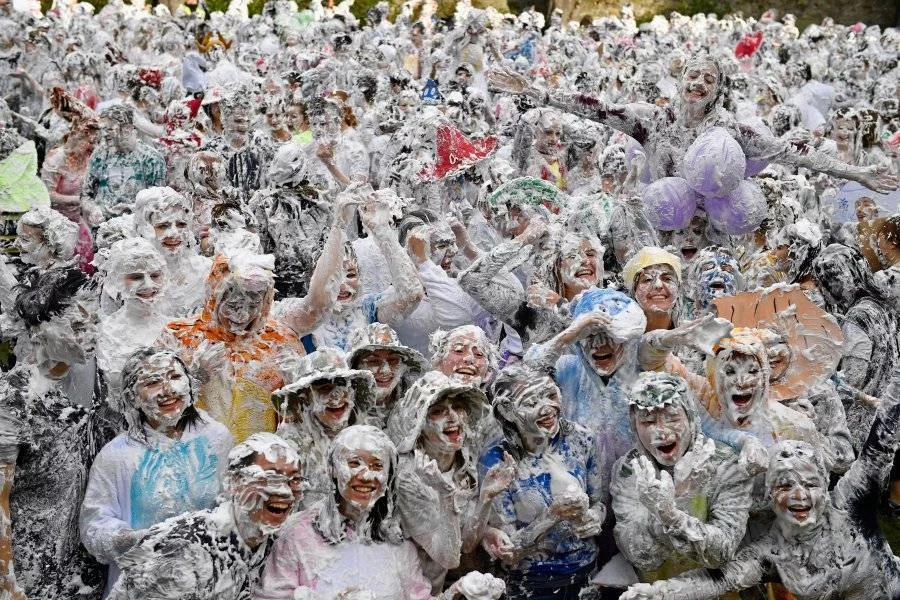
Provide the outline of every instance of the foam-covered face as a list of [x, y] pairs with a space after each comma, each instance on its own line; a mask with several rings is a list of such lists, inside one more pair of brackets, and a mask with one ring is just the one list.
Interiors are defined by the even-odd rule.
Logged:
[[126, 301], [131, 300], [150, 305], [155, 303], [160, 296], [164, 281], [164, 271], [162, 262], [150, 261], [143, 257], [138, 257], [133, 260], [129, 261], [124, 264], [120, 283], [123, 297]]
[[337, 138], [341, 130], [341, 117], [335, 110], [326, 110], [314, 112], [308, 116], [309, 123], [316, 140], [333, 140]]
[[35, 347], [35, 361], [40, 372], [48, 378], [55, 379], [64, 377], [72, 365], [84, 364], [94, 352], [97, 330], [96, 308], [74, 302], [59, 314], [48, 321], [42, 323], [31, 331], [31, 340]]
[[704, 105], [711, 103], [716, 96], [717, 90], [718, 68], [710, 61], [696, 60], [689, 63], [682, 76], [680, 89], [682, 100], [686, 103]]
[[359, 435], [359, 439], [354, 440], [353, 448], [343, 447], [337, 449], [332, 458], [337, 490], [343, 500], [359, 510], [368, 511], [385, 494], [388, 480], [390, 458], [383, 448], [364, 437]]
[[827, 482], [823, 481], [815, 465], [810, 462], [794, 460], [780, 466], [777, 462], [769, 467], [779, 470], [772, 480], [771, 489], [772, 508], [778, 522], [792, 529], [808, 529], [815, 526], [823, 516], [826, 507], [827, 491]]
[[226, 129], [230, 132], [241, 134], [247, 133], [250, 129], [251, 121], [250, 109], [243, 106], [239, 105], [237, 106], [229, 106], [223, 111], [224, 123]]
[[343, 262], [344, 276], [337, 297], [337, 302], [347, 304], [352, 303], [358, 297], [361, 284], [359, 277], [357, 261], [350, 259], [345, 259]]
[[388, 349], [379, 349], [368, 353], [361, 357], [358, 363], [358, 368], [371, 372], [374, 376], [376, 387], [376, 400], [382, 402], [393, 392], [407, 371], [407, 367], [400, 354]]
[[466, 431], [468, 420], [468, 403], [461, 398], [452, 396], [443, 399], [433, 405], [429, 408], [421, 435], [422, 444], [427, 454], [434, 457], [455, 452], [461, 449], [465, 441]]
[[562, 282], [568, 289], [576, 294], [597, 284], [602, 276], [602, 263], [598, 257], [601, 253], [597, 244], [586, 238], [580, 238], [567, 238], [563, 243], [560, 253], [559, 270]]
[[625, 345], [615, 341], [603, 333], [597, 333], [579, 341], [585, 356], [589, 362], [589, 364], [596, 374], [602, 376], [608, 376], [614, 373], [619, 366], [624, 355]]
[[249, 289], [237, 283], [232, 283], [224, 292], [217, 307], [216, 313], [218, 322], [221, 327], [233, 334], [240, 335], [247, 334], [262, 315], [268, 290], [257, 290]]
[[561, 396], [558, 388], [550, 378], [544, 377], [530, 383], [518, 391], [513, 401], [511, 413], [504, 416], [514, 423], [519, 435], [524, 439], [528, 439], [539, 442], [551, 439], [559, 433], [561, 408]]
[[433, 228], [430, 236], [430, 260], [435, 264], [439, 265], [443, 270], [448, 271], [452, 268], [452, 261], [458, 252], [458, 248], [455, 237], [451, 229], [445, 225], [441, 225]]
[[856, 296], [858, 286], [853, 276], [853, 267], [849, 258], [837, 254], [830, 260], [815, 260], [814, 265], [814, 273], [817, 283], [826, 295], [844, 304], [850, 304]]
[[110, 150], [121, 152], [130, 152], [137, 146], [137, 139], [136, 130], [133, 124], [121, 122], [115, 119], [105, 118], [99, 119], [99, 137]]
[[173, 210], [162, 213], [155, 213], [151, 215], [150, 222], [154, 230], [157, 246], [167, 255], [178, 255], [188, 247], [190, 236], [190, 219], [185, 211]]
[[728, 421], [733, 425], [740, 426], [753, 415], [764, 407], [766, 384], [764, 372], [756, 357], [748, 354], [734, 353], [718, 358], [715, 369], [716, 391]]
[[836, 142], [843, 144], [850, 144], [854, 139], [856, 132], [856, 123], [851, 119], [839, 118], [835, 120], [833, 136]]
[[438, 366], [438, 370], [449, 377], [459, 382], [477, 386], [486, 381], [489, 375], [490, 367], [486, 351], [480, 344], [479, 340], [472, 333], [459, 333], [448, 339], [446, 355]]
[[560, 150], [560, 143], [561, 127], [559, 122], [554, 119], [546, 119], [538, 123], [535, 134], [535, 148], [539, 153], [547, 155], [554, 155]]
[[670, 233], [670, 244], [677, 248], [685, 262], [688, 263], [693, 260], [699, 250], [710, 245], [709, 241], [706, 236], [706, 230], [707, 222], [704, 216], [700, 215], [695, 215], [692, 219], [690, 226], [684, 229]]
[[497, 214], [495, 218], [495, 223], [498, 231], [506, 238], [514, 238], [523, 233], [530, 223], [530, 211], [524, 210], [518, 206], [503, 206], [498, 208]]
[[15, 243], [20, 253], [21, 260], [27, 264], [37, 265], [43, 263], [50, 254], [50, 249], [46, 244], [42, 227], [20, 223], [17, 228], [17, 235]]
[[709, 258], [700, 266], [696, 286], [700, 309], [706, 309], [717, 298], [734, 294], [737, 290], [737, 276], [740, 271], [735, 260], [729, 256], [723, 254]]
[[182, 364], [173, 357], [166, 354], [157, 354], [149, 357], [143, 362], [141, 371], [135, 384], [135, 407], [143, 413], [152, 428], [159, 430], [172, 428], [176, 425], [191, 402], [189, 377]]
[[344, 378], [314, 380], [308, 391], [312, 413], [325, 429], [331, 432], [337, 432], [347, 427], [352, 412], [355, 405], [355, 392], [350, 381]]
[[789, 345], [783, 342], [778, 342], [767, 347], [767, 352], [770, 370], [769, 381], [772, 382], [776, 381], [784, 375], [790, 365], [791, 359], [791, 350]]
[[871, 198], [865, 197], [856, 202], [856, 216], [859, 221], [866, 221], [874, 219], [878, 216], [878, 208], [874, 201]]
[[680, 406], [670, 404], [653, 410], [638, 408], [635, 415], [635, 427], [638, 439], [645, 450], [661, 467], [672, 467], [689, 450], [691, 443], [690, 424], [685, 410]]
[[265, 534], [270, 535], [278, 531], [290, 514], [296, 502], [300, 499], [302, 482], [299, 467], [280, 452], [268, 452], [257, 454], [252, 464], [242, 469], [235, 487], [235, 506], [239, 512], [237, 520], [247, 519]]

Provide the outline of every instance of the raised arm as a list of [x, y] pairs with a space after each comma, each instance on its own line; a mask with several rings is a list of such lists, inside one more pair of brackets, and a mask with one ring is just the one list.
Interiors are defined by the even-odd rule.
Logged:
[[738, 124], [738, 141], [748, 158], [764, 159], [783, 164], [806, 168], [840, 178], [856, 181], [875, 192], [888, 193], [898, 188], [900, 181], [882, 165], [864, 166], [851, 165], [814, 149], [807, 141], [801, 139], [787, 140], [763, 134], [746, 125]]
[[377, 199], [371, 199], [360, 207], [359, 212], [363, 224], [373, 236], [376, 245], [384, 257], [391, 277], [392, 285], [381, 298], [377, 305], [377, 318], [379, 322], [393, 325], [401, 321], [413, 311], [425, 295], [425, 290], [416, 268], [409, 255], [399, 243], [396, 232], [389, 225], [389, 214], [387, 204]]
[[335, 205], [335, 215], [323, 249], [311, 276], [308, 294], [303, 298], [282, 302], [279, 318], [301, 336], [314, 329], [327, 313], [336, 297], [340, 278], [343, 271], [344, 239], [347, 220], [346, 215], [350, 210], [352, 199], [348, 194], [340, 194]]
[[593, 333], [602, 331], [611, 324], [612, 320], [608, 314], [600, 312], [592, 312], [577, 317], [567, 328], [544, 344], [534, 345], [525, 355], [524, 362], [535, 369], [547, 373], [554, 369], [558, 360], [569, 346], [587, 337]]
[[579, 93], [566, 92], [558, 89], [548, 90], [538, 87], [521, 75], [508, 69], [496, 68], [488, 72], [488, 80], [492, 90], [514, 94], [525, 94], [531, 98], [540, 106], [552, 106], [583, 118], [589, 119], [625, 133], [642, 144], [646, 142], [651, 120], [658, 108], [648, 104], [612, 104], [598, 98]]

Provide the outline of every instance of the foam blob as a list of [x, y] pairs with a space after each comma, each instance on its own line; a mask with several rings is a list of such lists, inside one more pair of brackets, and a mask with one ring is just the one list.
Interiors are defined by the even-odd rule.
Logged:
[[665, 231], [682, 229], [688, 226], [697, 208], [697, 195], [690, 187], [685, 179], [678, 177], [667, 177], [655, 181], [645, 188], [642, 195], [646, 216], [653, 226], [657, 229]]
[[749, 233], [755, 230], [765, 217], [767, 208], [765, 198], [758, 185], [750, 181], [741, 181], [737, 188], [726, 197], [706, 198], [705, 209], [709, 219], [717, 229], [729, 235], [741, 235]]
[[746, 159], [739, 145], [726, 129], [719, 127], [713, 127], [699, 136], [689, 147], [683, 159], [683, 172], [690, 187], [699, 194], [708, 197], [724, 197], [736, 188], [745, 175]]

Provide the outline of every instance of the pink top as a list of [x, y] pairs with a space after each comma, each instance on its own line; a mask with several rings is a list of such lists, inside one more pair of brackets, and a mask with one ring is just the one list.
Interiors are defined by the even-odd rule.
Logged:
[[[370, 591], [377, 600], [431, 600], [430, 584], [421, 572], [418, 556], [414, 546], [409, 540], [400, 545], [381, 542], [364, 544], [353, 539], [353, 533], [348, 531], [348, 539], [336, 545], [329, 545], [313, 526], [313, 518], [317, 511], [316, 506], [292, 517], [283, 529], [270, 554], [258, 589], [253, 591], [253, 600], [291, 600], [296, 597], [303, 598], [304, 587], [315, 598], [333, 598], [342, 592], [350, 590]], [[300, 593], [294, 597], [295, 590]]]

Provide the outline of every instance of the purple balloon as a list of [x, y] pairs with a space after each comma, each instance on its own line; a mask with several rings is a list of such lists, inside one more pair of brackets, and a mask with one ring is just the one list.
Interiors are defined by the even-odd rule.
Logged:
[[769, 162], [765, 160], [760, 160], [746, 159], [746, 165], [744, 175], [745, 179], [756, 175], [768, 166]]
[[749, 233], [755, 230], [765, 218], [767, 210], [766, 200], [758, 185], [750, 181], [742, 181], [734, 191], [726, 197], [706, 198], [705, 208], [708, 218], [717, 229], [729, 235], [741, 235]]
[[744, 177], [746, 166], [745, 156], [738, 143], [726, 129], [719, 127], [713, 127], [700, 135], [689, 147], [682, 162], [682, 171], [688, 183], [693, 190], [706, 197], [724, 197], [734, 190]]
[[645, 188], [642, 194], [646, 217], [655, 228], [664, 231], [679, 230], [688, 226], [697, 208], [697, 197], [683, 178], [675, 177], [667, 177], [655, 181]]

